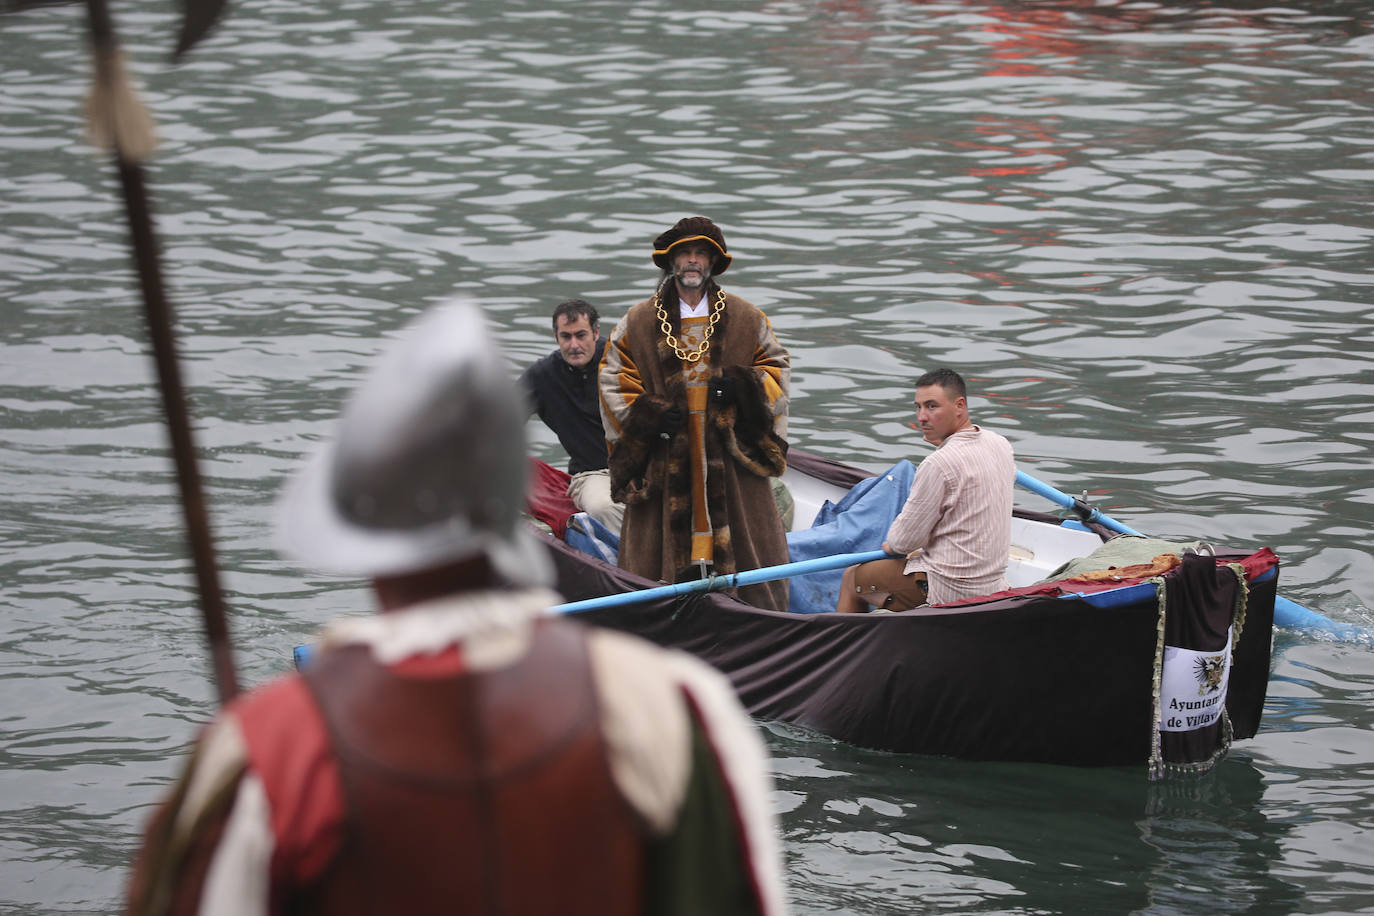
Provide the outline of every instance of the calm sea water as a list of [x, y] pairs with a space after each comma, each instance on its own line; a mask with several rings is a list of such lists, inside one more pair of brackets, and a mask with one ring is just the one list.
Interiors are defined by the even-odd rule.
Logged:
[[[1374, 16], [1365, 0], [1174, 2], [839, 0], [332, 3], [237, 2], [213, 37], [176, 68], [165, 65], [175, 27], [170, 4], [116, 1], [115, 14], [163, 141], [149, 168], [243, 680], [250, 686], [290, 667], [290, 649], [328, 618], [370, 607], [357, 584], [299, 573], [271, 551], [271, 503], [280, 481], [328, 428], [342, 397], [382, 340], [427, 303], [458, 291], [483, 302], [517, 365], [552, 348], [546, 314], [558, 299], [581, 294], [613, 320], [651, 288], [650, 241], [680, 215], [711, 215], [737, 255], [726, 286], [764, 306], [794, 357], [793, 442], [874, 469], [922, 452], [910, 427], [909, 384], [919, 370], [948, 363], [971, 377], [975, 417], [1011, 437], [1023, 468], [1154, 534], [1274, 549], [1284, 558], [1281, 592], [1342, 622], [1374, 623], [1374, 432]], [[46, 7], [0, 17], [0, 748], [0, 913], [111, 913], [141, 826], [213, 704], [162, 423], [111, 168], [82, 144], [80, 108], [88, 73], [78, 7]], [[887, 756], [767, 724], [793, 894], [798, 913], [1374, 912], [1374, 647], [1280, 632], [1263, 731], [1203, 781], [1148, 787], [1141, 768], [1090, 770]], [[555, 440], [532, 427], [538, 453], [557, 461]], [[969, 659], [969, 678], [997, 677]]]

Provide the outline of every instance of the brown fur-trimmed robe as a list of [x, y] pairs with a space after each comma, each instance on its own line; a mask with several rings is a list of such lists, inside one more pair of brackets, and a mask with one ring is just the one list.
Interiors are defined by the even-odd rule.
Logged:
[[[602, 411], [611, 450], [609, 464], [613, 498], [626, 503], [618, 565], [647, 578], [675, 582], [690, 561], [692, 524], [690, 452], [686, 427], [666, 441], [657, 433], [662, 414], [674, 404], [687, 411], [682, 363], [666, 343], [651, 298], [633, 306], [611, 334], [601, 368]], [[735, 403], [721, 409], [708, 401], [706, 420], [707, 505], [712, 525], [715, 574], [724, 574], [788, 562], [785, 534], [768, 478], [785, 472], [786, 443], [775, 431], [774, 414], [786, 411], [787, 355], [776, 342], [762, 312], [746, 300], [727, 294], [724, 314], [715, 331], [706, 358], [713, 376], [724, 374], [735, 380]], [[740, 588], [740, 598], [756, 606], [782, 611], [787, 609], [786, 579]], [[675, 334], [681, 334], [676, 292], [669, 283], [662, 298]], [[759, 359], [781, 384], [771, 400], [755, 366]], [[714, 302], [716, 287], [710, 283], [706, 294]]]

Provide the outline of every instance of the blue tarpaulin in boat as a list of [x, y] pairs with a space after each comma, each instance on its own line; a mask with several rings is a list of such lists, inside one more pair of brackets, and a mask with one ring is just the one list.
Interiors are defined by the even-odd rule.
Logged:
[[600, 559], [612, 565], [616, 565], [618, 560], [619, 536], [585, 512], [579, 512], [569, 517], [564, 536], [565, 542], [583, 552]]
[[[880, 474], [860, 481], [837, 503], [825, 502], [811, 528], [792, 532], [787, 536], [791, 561], [795, 562], [846, 553], [880, 549], [888, 529], [906, 501], [916, 469], [910, 461], [902, 460]], [[834, 570], [793, 577], [790, 581], [789, 610], [794, 613], [812, 614], [833, 611], [837, 603], [842, 570]]]

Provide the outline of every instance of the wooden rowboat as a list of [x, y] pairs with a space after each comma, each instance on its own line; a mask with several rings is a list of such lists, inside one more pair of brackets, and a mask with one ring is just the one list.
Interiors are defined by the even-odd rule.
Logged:
[[[1115, 533], [1102, 525], [1017, 509], [1014, 513], [1010, 591], [940, 607], [862, 615], [827, 614], [828, 606], [797, 608], [811, 586], [794, 577], [792, 613], [759, 610], [722, 591], [702, 591], [607, 606], [589, 600], [658, 586], [574, 546], [585, 520], [569, 517], [562, 473], [539, 463], [530, 511], [549, 526], [548, 546], [555, 559], [559, 591], [571, 602], [593, 605], [577, 612], [586, 623], [614, 628], [696, 655], [725, 673], [753, 717], [792, 723], [861, 747], [980, 760], [1029, 761], [1094, 766], [1148, 763], [1151, 775], [1208, 768], [1237, 740], [1252, 737], [1259, 727], [1269, 673], [1279, 560], [1270, 550], [1180, 549], [1179, 565], [1159, 575], [1127, 575], [1129, 568], [1045, 583], [1065, 561], [1095, 553]], [[863, 489], [859, 502], [889, 485], [904, 500], [900, 467], [876, 476], [793, 449], [786, 480], [796, 505], [792, 551], [815, 549], [811, 520], [844, 527], [847, 497]], [[886, 530], [886, 522], [868, 525], [867, 543], [849, 543], [835, 553], [876, 547]], [[1195, 679], [1177, 692], [1180, 672]]]

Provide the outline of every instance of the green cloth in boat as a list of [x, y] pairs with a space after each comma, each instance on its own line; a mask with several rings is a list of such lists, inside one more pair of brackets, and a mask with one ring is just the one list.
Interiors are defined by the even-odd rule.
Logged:
[[772, 489], [775, 502], [785, 531], [791, 531], [795, 517], [795, 502], [790, 490], [781, 477], [770, 477], [769, 481]]
[[1069, 560], [1036, 584], [1080, 576], [1088, 573], [1140, 564], [1148, 564], [1159, 554], [1172, 553], [1181, 557], [1187, 548], [1198, 548], [1200, 541], [1174, 542], [1157, 538], [1123, 535], [1111, 539], [1087, 556]]

